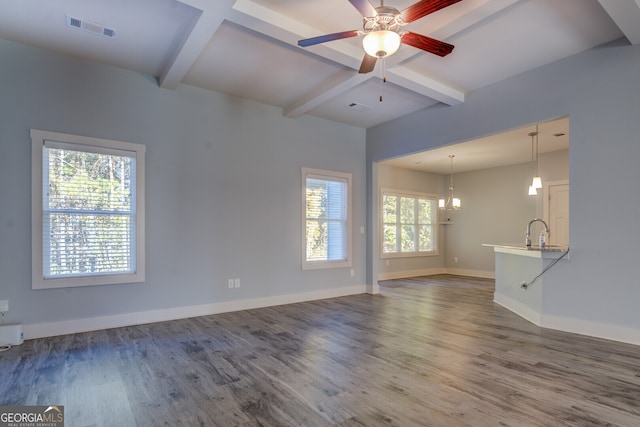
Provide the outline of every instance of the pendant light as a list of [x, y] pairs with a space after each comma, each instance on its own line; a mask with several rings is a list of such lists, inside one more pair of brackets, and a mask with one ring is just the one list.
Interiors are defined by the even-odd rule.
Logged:
[[454, 155], [449, 155], [451, 167], [450, 180], [448, 199], [439, 199], [439, 208], [443, 210], [461, 210], [461, 199], [454, 197], [453, 174], [453, 161]]
[[[535, 179], [536, 174], [535, 161], [535, 156], [534, 137], [536, 136], [536, 132], [531, 132], [528, 134], [531, 138], [531, 154], [532, 174], [534, 181]], [[531, 186], [530, 184], [528, 191], [528, 195], [533, 195], [533, 196], [537, 195], [537, 190], [532, 180]]]
[[532, 132], [532, 144], [533, 142], [533, 136], [535, 136], [535, 169], [532, 181], [532, 186], [536, 189], [542, 189], [542, 182], [538, 172], [538, 166], [539, 146], [538, 141], [539, 143], [539, 137], [538, 126], [537, 124], [535, 132]]

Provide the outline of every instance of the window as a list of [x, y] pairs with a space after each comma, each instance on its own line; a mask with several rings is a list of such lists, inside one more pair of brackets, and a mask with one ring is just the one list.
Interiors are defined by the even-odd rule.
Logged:
[[303, 269], [346, 267], [351, 267], [351, 234], [350, 230], [351, 202], [351, 174], [332, 172], [302, 168], [304, 242]]
[[145, 273], [144, 240], [144, 155], [145, 149], [143, 145], [35, 130], [31, 130], [32, 150], [32, 289], [39, 289], [139, 282], [144, 281]]
[[382, 206], [382, 257], [423, 256], [438, 255], [437, 243], [437, 233], [438, 203], [437, 196], [415, 193], [401, 192], [383, 189], [381, 198]]

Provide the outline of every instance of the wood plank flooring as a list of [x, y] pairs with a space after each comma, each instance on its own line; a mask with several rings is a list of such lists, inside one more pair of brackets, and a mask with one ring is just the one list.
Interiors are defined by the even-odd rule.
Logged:
[[640, 347], [539, 328], [492, 302], [493, 281], [441, 275], [383, 282], [380, 295], [362, 295], [28, 341], [0, 355], [0, 405], [65, 405], [66, 426], [527, 426], [640, 426]]

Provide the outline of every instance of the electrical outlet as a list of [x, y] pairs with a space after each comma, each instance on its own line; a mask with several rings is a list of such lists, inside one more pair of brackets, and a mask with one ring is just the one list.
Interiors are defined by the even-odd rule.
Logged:
[[234, 288], [234, 279], [228, 279], [228, 288], [230, 289]]
[[240, 288], [240, 280], [241, 279], [238, 278], [234, 279], [234, 288]]
[[0, 312], [8, 312], [9, 310], [9, 301], [7, 300], [0, 300]]
[[454, 257], [454, 263], [458, 263], [459, 260], [458, 257]]
[[351, 269], [350, 272], [351, 277], [354, 277], [355, 275], [355, 269]]

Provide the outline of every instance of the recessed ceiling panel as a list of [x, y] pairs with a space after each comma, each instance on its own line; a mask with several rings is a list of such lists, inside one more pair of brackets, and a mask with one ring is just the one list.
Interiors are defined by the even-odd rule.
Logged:
[[420, 54], [407, 61], [404, 65], [418, 73], [429, 73], [444, 82], [454, 82], [468, 91], [477, 89], [512, 76], [622, 37], [622, 34], [595, 0], [539, 0], [521, 2], [471, 27], [446, 41], [455, 45], [454, 53], [444, 58], [439, 58], [426, 54]]
[[[0, 18], [0, 38], [33, 45], [75, 56], [158, 76], [172, 54], [179, 47], [184, 34], [190, 30], [200, 12], [176, 0], [121, 0], [99, 1], [73, 0], [60, 1], [46, 0], [2, 0]], [[115, 38], [107, 38], [67, 26], [67, 15], [101, 25], [115, 30], [116, 34]]]
[[[336, 121], [353, 124], [365, 128], [438, 104], [438, 102], [396, 85], [389, 81], [385, 83], [377, 76], [373, 76], [363, 83], [319, 106], [309, 111], [308, 114], [315, 115]], [[356, 104], [355, 108], [349, 105]]]
[[214, 35], [184, 78], [184, 83], [280, 107], [284, 107], [296, 101], [305, 94], [326, 82], [352, 71], [294, 47], [256, 33], [248, 29], [225, 21]]

